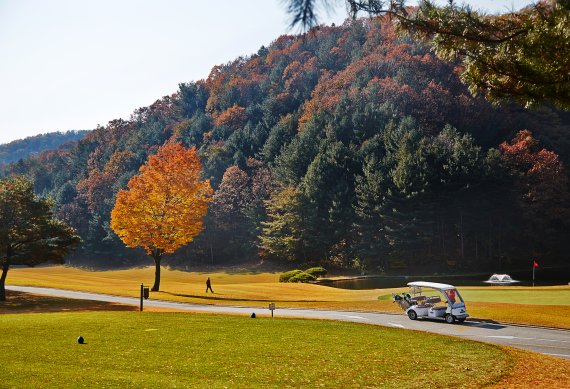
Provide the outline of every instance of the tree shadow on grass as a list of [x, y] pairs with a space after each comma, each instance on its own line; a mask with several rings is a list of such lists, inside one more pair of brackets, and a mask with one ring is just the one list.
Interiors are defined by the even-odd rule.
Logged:
[[[275, 299], [262, 299], [258, 298], [254, 299], [241, 298], [229, 297], [223, 297], [223, 294], [215, 293], [211, 295], [199, 295], [183, 294], [161, 291], [161, 293], [174, 296], [180, 297], [193, 298], [207, 300], [233, 301], [238, 301], [261, 302], [272, 302], [279, 301], [283, 302], [283, 301]], [[285, 302], [319, 302], [319, 300], [286, 300]]]
[[13, 291], [7, 291], [6, 301], [0, 301], [0, 314], [19, 313], [63, 312], [92, 311], [134, 311], [139, 309], [135, 306], [132, 306], [100, 301], [72, 299], [39, 295]]

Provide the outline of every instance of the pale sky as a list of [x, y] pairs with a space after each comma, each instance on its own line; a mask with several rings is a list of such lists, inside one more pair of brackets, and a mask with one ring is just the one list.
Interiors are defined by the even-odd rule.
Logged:
[[[285, 10], [285, 2], [278, 0], [221, 0], [215, 1], [187, 0], [0, 0], [0, 144], [41, 133], [71, 130], [91, 129], [117, 118], [127, 119], [136, 108], [147, 106], [161, 97], [175, 92], [179, 83], [204, 79], [214, 65], [228, 62], [239, 56], [255, 53], [263, 45], [267, 46], [281, 34], [298, 32], [289, 30], [290, 17]], [[471, 3], [490, 12], [502, 12], [509, 9], [518, 9], [530, 2], [526, 0], [496, 1], [480, 0]], [[335, 10], [320, 13], [320, 22], [341, 24], [346, 17], [343, 0], [337, 0]]]

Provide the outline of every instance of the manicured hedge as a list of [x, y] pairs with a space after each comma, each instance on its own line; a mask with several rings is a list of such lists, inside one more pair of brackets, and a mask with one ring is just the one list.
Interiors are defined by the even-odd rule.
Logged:
[[316, 277], [308, 273], [302, 271], [302, 272], [290, 278], [288, 282], [303, 283], [311, 282], [316, 280]]
[[292, 271], [288, 271], [281, 274], [279, 278], [279, 282], [290, 282], [290, 279], [295, 276], [304, 272], [301, 270], [290, 270]]
[[321, 267], [313, 267], [306, 270], [304, 271], [307, 273], [312, 275], [316, 278], [322, 277], [326, 275], [327, 274], [327, 270], [325, 268]]
[[281, 274], [279, 278], [279, 282], [299, 282], [304, 283], [314, 281], [318, 278], [327, 274], [327, 270], [321, 267], [313, 267], [305, 271], [297, 269], [285, 272]]

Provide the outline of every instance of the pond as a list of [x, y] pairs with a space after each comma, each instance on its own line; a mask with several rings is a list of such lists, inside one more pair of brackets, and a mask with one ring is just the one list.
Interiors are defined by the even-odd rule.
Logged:
[[[395, 276], [369, 276], [351, 279], [337, 280], [326, 280], [319, 282], [320, 285], [345, 289], [373, 289], [405, 287], [408, 282], [417, 281], [427, 281], [451, 284], [457, 286], [492, 286], [484, 282], [490, 278], [493, 273], [480, 273], [482, 274], [460, 275], [421, 275], [407, 276], [403, 275]], [[535, 286], [541, 286], [566, 285], [570, 282], [570, 267], [562, 268], [545, 268], [536, 271], [535, 278]], [[510, 284], [513, 286], [532, 286], [532, 269], [524, 271], [512, 271], [502, 272], [509, 274], [513, 280], [517, 280], [521, 282]]]

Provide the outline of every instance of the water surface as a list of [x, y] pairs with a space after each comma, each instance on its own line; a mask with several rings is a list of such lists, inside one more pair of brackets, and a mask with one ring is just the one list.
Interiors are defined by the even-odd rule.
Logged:
[[[321, 285], [345, 289], [374, 289], [406, 287], [407, 282], [418, 281], [425, 281], [451, 284], [457, 286], [492, 286], [484, 282], [490, 278], [493, 273], [483, 273], [472, 275], [431, 275], [409, 276], [402, 275], [398, 276], [371, 276], [352, 279], [340, 280], [326, 280], [320, 283]], [[535, 286], [543, 286], [566, 285], [570, 282], [570, 267], [566, 268], [547, 268], [535, 271]], [[532, 286], [532, 270], [518, 271], [505, 272], [515, 280], [521, 281], [511, 285], [516, 286]]]

